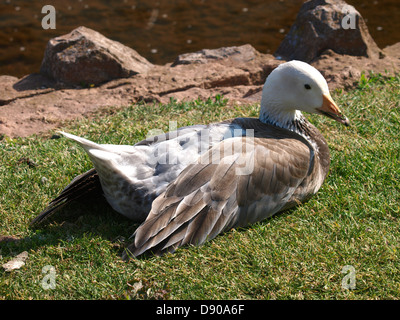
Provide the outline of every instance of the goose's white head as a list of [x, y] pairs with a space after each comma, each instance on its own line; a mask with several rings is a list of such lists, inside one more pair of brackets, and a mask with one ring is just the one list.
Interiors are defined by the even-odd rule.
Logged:
[[264, 122], [276, 124], [281, 127], [289, 128], [294, 121], [301, 119], [301, 111], [322, 114], [334, 119], [339, 122], [349, 126], [349, 121], [342, 113], [339, 108], [333, 100], [329, 92], [328, 86], [326, 81], [319, 71], [310, 65], [300, 61], [293, 60], [282, 64], [272, 71], [267, 78], [263, 88], [260, 113], [260, 120]]

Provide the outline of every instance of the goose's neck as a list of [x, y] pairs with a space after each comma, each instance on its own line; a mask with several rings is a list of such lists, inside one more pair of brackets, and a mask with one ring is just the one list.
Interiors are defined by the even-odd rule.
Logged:
[[307, 140], [312, 146], [314, 150], [318, 152], [319, 148], [318, 144], [314, 139], [314, 131], [309, 128], [313, 127], [306, 119], [303, 115], [300, 110], [290, 110], [292, 111], [285, 110], [280, 107], [275, 107], [272, 105], [262, 105], [260, 112], [259, 120], [267, 124], [269, 124], [285, 129], [289, 130], [301, 136]]
[[276, 107], [272, 104], [267, 105], [262, 105], [260, 112], [259, 120], [265, 123], [273, 125], [282, 128], [290, 130], [299, 134], [302, 133], [297, 131], [300, 129], [298, 125], [305, 121], [306, 121], [302, 113], [298, 110], [284, 110], [280, 107]]

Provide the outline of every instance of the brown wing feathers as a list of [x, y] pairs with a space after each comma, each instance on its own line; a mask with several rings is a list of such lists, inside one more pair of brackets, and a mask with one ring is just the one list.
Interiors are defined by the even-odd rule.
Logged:
[[[252, 221], [250, 207], [269, 195], [271, 200], [271, 210], [282, 207], [282, 198], [288, 198], [295, 189], [307, 175], [309, 164], [309, 156], [308, 147], [296, 140], [289, 143], [292, 148], [303, 149], [293, 152], [282, 150], [277, 140], [272, 139], [262, 140], [257, 138], [255, 142], [257, 146], [253, 154], [244, 152], [240, 156], [236, 156], [237, 161], [224, 163], [224, 159], [218, 164], [200, 164], [205, 159], [200, 159], [198, 163], [188, 166], [168, 188], [154, 202], [150, 213], [146, 221], [136, 230], [134, 242], [127, 248], [133, 255], [137, 256], [148, 250], [156, 254], [160, 254], [166, 251], [174, 251], [177, 247], [187, 244], [199, 245], [234, 226], [247, 224], [243, 221]], [[244, 164], [254, 158], [254, 169], [251, 173], [238, 175], [236, 169]], [[218, 152], [232, 141], [227, 140], [221, 143], [218, 150], [211, 150], [203, 157], [211, 157], [212, 153]], [[239, 208], [243, 208], [242, 214], [238, 215]], [[291, 169], [292, 164], [296, 169]]]
[[[202, 164], [197, 163], [189, 166], [183, 171], [176, 181], [171, 184], [164, 193], [159, 196], [153, 203], [152, 209], [146, 221], [136, 230], [134, 243], [128, 249], [136, 256], [148, 250], [160, 254], [165, 250], [170, 251], [176, 247], [189, 243], [199, 245], [203, 243], [211, 233], [218, 234], [224, 225], [217, 222], [226, 220], [226, 217], [220, 217], [222, 208], [221, 201], [224, 205], [227, 201], [222, 194], [224, 188], [218, 189], [213, 186], [213, 176], [216, 172], [221, 173], [231, 170], [233, 170], [232, 165]], [[229, 199], [230, 191], [225, 197]], [[163, 246], [155, 247], [162, 242]], [[214, 204], [220, 203], [220, 208]]]

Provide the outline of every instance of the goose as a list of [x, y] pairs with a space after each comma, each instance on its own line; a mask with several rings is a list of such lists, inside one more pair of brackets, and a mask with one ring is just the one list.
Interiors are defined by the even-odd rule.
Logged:
[[160, 255], [174, 252], [183, 245], [200, 245], [233, 228], [245, 227], [292, 207], [310, 198], [319, 190], [328, 173], [330, 162], [329, 148], [322, 134], [303, 116], [302, 111], [327, 116], [347, 126], [349, 122], [330, 95], [327, 82], [319, 71], [305, 62], [293, 60], [281, 64], [270, 73], [263, 86], [259, 118], [237, 118], [215, 123], [189, 126], [151, 137], [132, 145], [113, 145], [99, 144], [66, 132], [60, 133], [81, 145], [92, 161], [94, 168], [78, 176], [32, 221], [33, 225], [41, 223], [67, 203], [89, 193], [102, 193], [114, 210], [134, 221], [141, 223], [132, 236], [132, 240], [123, 254], [123, 259], [140, 256], [145, 253]]

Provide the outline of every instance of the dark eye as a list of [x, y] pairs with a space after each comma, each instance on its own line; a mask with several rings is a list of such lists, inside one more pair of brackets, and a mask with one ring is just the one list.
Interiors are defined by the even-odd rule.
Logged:
[[305, 89], [310, 90], [311, 88], [312, 87], [308, 84], [306, 84], [304, 85]]

